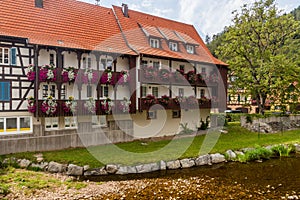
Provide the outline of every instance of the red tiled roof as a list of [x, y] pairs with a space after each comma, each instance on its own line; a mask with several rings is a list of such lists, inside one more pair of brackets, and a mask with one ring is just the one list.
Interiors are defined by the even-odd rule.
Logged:
[[[211, 63], [215, 64], [228, 65], [223, 62], [213, 57], [194, 27], [194, 26], [187, 24], [163, 18], [143, 13], [137, 11], [129, 10], [129, 18], [123, 16], [121, 7], [113, 6], [113, 8], [121, 24], [124, 33], [130, 45], [136, 49], [139, 53], [172, 58], [182, 59], [194, 61]], [[140, 24], [144, 27], [150, 27], [157, 28], [162, 31], [170, 39], [175, 39], [181, 42], [181, 38], [177, 36], [172, 34], [174, 31], [182, 37], [182, 39], [191, 44], [199, 44], [196, 48], [196, 54], [191, 54], [187, 53], [185, 48], [182, 43], [179, 46], [180, 51], [176, 52], [169, 50], [168, 46], [165, 40], [163, 35], [161, 36], [162, 48], [150, 48], [147, 38], [140, 28], [138, 24]]]
[[30, 44], [35, 44], [66, 47], [90, 50], [97, 50], [107, 52], [112, 52], [126, 54], [135, 54], [126, 44], [122, 36], [114, 15], [112, 9], [98, 6], [73, 0], [44, 0], [44, 8], [35, 8], [35, 0], [1, 0], [0, 25], [0, 35], [28, 38]]

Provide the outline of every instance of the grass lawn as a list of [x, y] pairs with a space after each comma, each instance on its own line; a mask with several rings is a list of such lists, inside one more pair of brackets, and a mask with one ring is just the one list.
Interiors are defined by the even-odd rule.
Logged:
[[[228, 134], [220, 134], [217, 132], [211, 132], [208, 137], [204, 135], [193, 137], [182, 138], [174, 140], [167, 140], [145, 143], [138, 141], [113, 145], [107, 145], [94, 147], [71, 149], [49, 152], [42, 152], [46, 161], [55, 161], [61, 163], [70, 163], [80, 165], [90, 165], [90, 167], [99, 167], [109, 163], [132, 165], [140, 163], [146, 163], [155, 162], [161, 160], [168, 160], [191, 157], [196, 157], [200, 154], [211, 153], [223, 153], [228, 149], [237, 150], [248, 147], [263, 146], [272, 145], [270, 144], [300, 143], [300, 130], [290, 131], [274, 134], [259, 134], [248, 131], [235, 124], [230, 124], [228, 127]], [[12, 155], [1, 156], [0, 159], [9, 156], [13, 156], [19, 158], [26, 158], [31, 160], [35, 160], [33, 155], [36, 153], [20, 153]]]

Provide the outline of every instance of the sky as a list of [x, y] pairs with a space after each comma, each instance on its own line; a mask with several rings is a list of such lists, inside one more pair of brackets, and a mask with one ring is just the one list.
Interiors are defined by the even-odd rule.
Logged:
[[[255, 0], [113, 0], [100, 0], [100, 5], [106, 7], [111, 7], [111, 5], [121, 6], [123, 2], [124, 3], [128, 4], [129, 9], [135, 10], [170, 19], [194, 25], [197, 30], [203, 39], [204, 39], [207, 34], [211, 37], [215, 34], [219, 33], [223, 31], [225, 26], [229, 26], [231, 24], [231, 20], [233, 16], [232, 13], [233, 10], [239, 10], [243, 5], [255, 2]], [[287, 13], [296, 8], [300, 5], [300, 0], [275, 0], [276, 3], [281, 10], [283, 10], [283, 13]], [[95, 0], [80, 0], [88, 3], [95, 4]]]

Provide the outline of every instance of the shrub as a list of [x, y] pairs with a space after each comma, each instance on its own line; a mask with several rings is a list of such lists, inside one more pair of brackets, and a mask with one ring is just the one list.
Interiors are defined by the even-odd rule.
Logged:
[[194, 132], [194, 131], [187, 127], [188, 125], [188, 123], [183, 123], [185, 124], [181, 123], [180, 124], [181, 129], [182, 127], [182, 132], [181, 130], [179, 134], [190, 134]]
[[288, 146], [282, 145], [278, 145], [271, 148], [271, 149], [274, 153], [276, 155], [282, 157], [282, 156], [284, 157], [288, 157], [290, 154], [291, 153], [295, 151], [295, 147], [292, 145], [286, 145]]

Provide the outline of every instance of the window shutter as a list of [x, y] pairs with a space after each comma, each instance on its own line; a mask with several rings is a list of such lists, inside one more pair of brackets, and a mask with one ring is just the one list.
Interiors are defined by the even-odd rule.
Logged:
[[11, 48], [10, 51], [10, 57], [11, 65], [16, 65], [17, 64], [16, 49], [17, 48]]
[[10, 101], [10, 82], [4, 82], [0, 83], [1, 92], [0, 93], [0, 100], [3, 101]]

